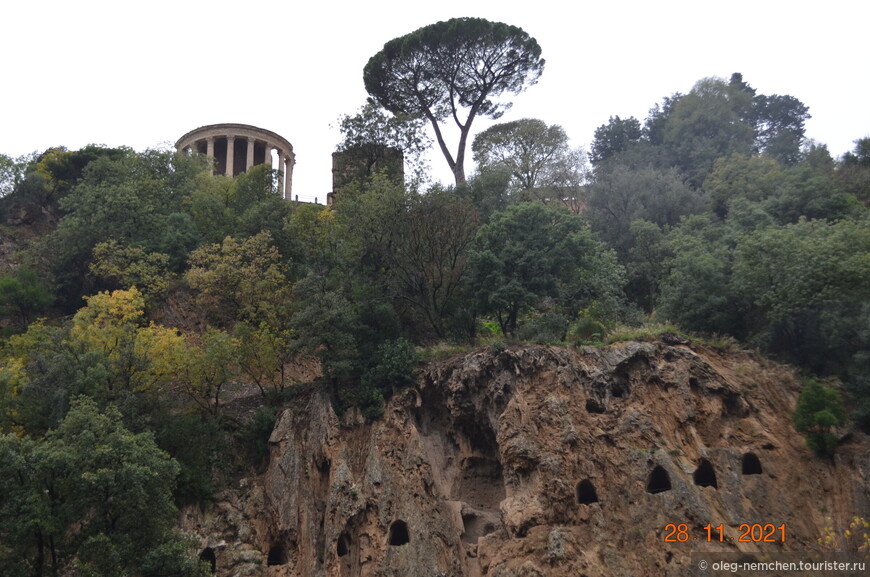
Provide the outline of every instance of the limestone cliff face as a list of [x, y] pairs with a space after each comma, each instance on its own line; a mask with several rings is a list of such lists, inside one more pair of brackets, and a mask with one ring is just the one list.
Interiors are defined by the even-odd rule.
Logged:
[[[870, 444], [863, 436], [841, 446], [834, 461], [813, 457], [790, 422], [799, 387], [791, 372], [746, 353], [724, 352], [695, 344], [630, 343], [602, 348], [525, 347], [498, 352], [478, 352], [426, 367], [417, 387], [400, 392], [388, 403], [383, 420], [368, 424], [342, 423], [322, 396], [283, 412], [271, 437], [271, 461], [264, 476], [245, 480], [209, 513], [188, 512], [185, 527], [200, 533], [206, 559], [214, 558], [218, 575], [309, 577], [478, 577], [686, 575], [690, 551], [805, 550], [814, 548], [828, 516], [841, 525], [852, 515], [870, 516]], [[786, 543], [706, 543], [705, 525], [722, 523], [726, 538], [737, 538], [740, 523], [786, 525]], [[687, 524], [697, 541], [665, 543], [667, 524]]]

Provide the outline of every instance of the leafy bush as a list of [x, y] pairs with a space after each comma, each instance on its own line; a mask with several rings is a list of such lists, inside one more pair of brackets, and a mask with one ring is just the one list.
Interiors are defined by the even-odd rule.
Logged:
[[838, 391], [825, 387], [816, 381], [808, 381], [799, 397], [793, 419], [797, 430], [805, 435], [808, 446], [820, 455], [832, 455], [836, 447], [837, 437], [831, 432], [832, 428], [842, 424], [844, 417], [841, 399]]
[[575, 344], [581, 344], [585, 342], [602, 342], [607, 332], [606, 326], [586, 311], [584, 310], [575, 322], [568, 328], [567, 340]]
[[417, 357], [413, 344], [405, 338], [401, 338], [391, 341], [386, 341], [379, 346], [372, 366], [362, 376], [360, 384], [359, 404], [366, 416], [373, 417], [379, 416], [383, 402], [393, 390], [413, 383]]
[[501, 327], [497, 321], [492, 321], [482, 320], [478, 329], [478, 336], [485, 338], [493, 336], [502, 336], [502, 332]]
[[35, 314], [43, 310], [52, 303], [53, 297], [44, 287], [33, 271], [19, 269], [14, 276], [8, 275], [0, 277], [0, 313], [5, 317], [10, 318], [20, 327], [25, 327], [33, 318]]
[[224, 438], [216, 419], [203, 419], [202, 414], [174, 412], [167, 412], [156, 415], [153, 424], [156, 440], [160, 448], [171, 454], [181, 466], [174, 493], [174, 499], [179, 505], [208, 503], [215, 492], [213, 473], [213, 466], [217, 458], [217, 450], [223, 443]]
[[549, 311], [536, 316], [526, 321], [518, 330], [518, 335], [520, 339], [541, 344], [560, 342], [564, 340], [566, 332], [568, 329], [568, 320], [566, 316], [556, 311]]
[[258, 463], [262, 464], [265, 460], [268, 454], [268, 441], [275, 426], [277, 415], [276, 408], [265, 406], [258, 409], [254, 414], [251, 420], [245, 424], [237, 434], [237, 436], [244, 444], [249, 462]]
[[192, 556], [191, 551], [196, 544], [182, 535], [172, 534], [169, 539], [147, 553], [143, 558], [140, 569], [142, 577], [163, 577], [167, 576], [180, 577], [207, 577], [211, 575], [211, 568], [207, 563]]

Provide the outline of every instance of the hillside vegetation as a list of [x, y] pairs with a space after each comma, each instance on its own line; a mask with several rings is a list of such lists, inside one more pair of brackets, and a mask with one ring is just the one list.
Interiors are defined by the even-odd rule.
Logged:
[[[838, 426], [870, 427], [870, 137], [858, 139], [854, 151], [834, 160], [824, 145], [803, 138], [808, 108], [793, 96], [761, 94], [735, 73], [730, 79], [702, 78], [689, 93], [668, 95], [643, 119], [612, 117], [596, 131], [590, 153], [571, 149], [563, 129], [530, 119], [498, 125], [480, 134], [472, 145], [478, 169], [457, 186], [429, 185], [385, 171], [361, 171], [328, 206], [292, 203], [279, 197], [276, 174], [261, 165], [234, 179], [212, 175], [205, 156], [91, 146], [75, 151], [55, 147], [19, 160], [1, 156], [0, 305], [3, 333], [0, 363], [0, 565], [8, 576], [55, 575], [74, 569], [77, 575], [193, 575], [201, 570], [172, 526], [176, 505], [208, 502], [218, 485], [262, 463], [277, 408], [289, 405], [302, 386], [324, 389], [338, 413], [357, 409], [368, 419], [380, 416], [386, 397], [411, 382], [419, 355], [438, 356], [438, 347], [462, 350], [484, 345], [499, 351], [511, 343], [598, 344], [644, 325], [671, 323], [669, 331], [735, 342], [801, 368], [809, 384], [795, 421], [821, 456], [836, 451]], [[401, 123], [391, 125], [394, 137], [375, 130], [387, 117], [370, 109], [345, 120], [346, 152], [367, 141], [390, 146], [401, 133]]]

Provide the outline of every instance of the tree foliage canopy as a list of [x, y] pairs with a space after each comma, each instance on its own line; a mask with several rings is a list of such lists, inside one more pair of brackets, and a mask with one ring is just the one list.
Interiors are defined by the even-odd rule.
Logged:
[[[176, 511], [172, 498], [172, 489], [179, 471], [179, 464], [156, 445], [152, 433], [132, 433], [122, 424], [120, 412], [110, 407], [103, 411], [90, 399], [78, 399], [57, 429], [38, 440], [0, 433], [0, 488], [4, 497], [0, 504], [0, 561], [5, 575], [42, 577], [47, 575], [70, 574], [106, 577], [138, 573], [146, 568], [142, 558], [154, 558], [160, 549], [180, 540], [172, 532]], [[202, 575], [198, 564], [190, 560], [186, 546], [174, 546], [172, 552], [159, 551], [164, 564], [171, 561], [179, 577], [198, 577]]]
[[[510, 104], [495, 100], [502, 93], [517, 94], [537, 81], [545, 65], [538, 42], [518, 27], [478, 18], [457, 18], [430, 25], [386, 43], [383, 49], [372, 57], [364, 68], [364, 80], [367, 91], [379, 104], [392, 113], [427, 119], [432, 125], [441, 150], [454, 174], [457, 185], [465, 182], [464, 159], [467, 139], [473, 120], [479, 115], [498, 118]], [[440, 123], [451, 118], [461, 132], [455, 156], [449, 149], [441, 130]]]
[[350, 174], [345, 176], [349, 182], [355, 177], [370, 177], [374, 171], [385, 168], [384, 164], [389, 162], [390, 149], [397, 149], [401, 151], [405, 167], [405, 181], [415, 188], [427, 178], [428, 163], [424, 155], [431, 145], [431, 140], [424, 132], [425, 120], [421, 118], [411, 118], [404, 115], [388, 115], [376, 104], [369, 100], [354, 116], [345, 115], [339, 118], [339, 129], [342, 135], [342, 140], [337, 147], [337, 151], [349, 156], [356, 165], [355, 169], [363, 174]]
[[495, 315], [504, 334], [515, 334], [522, 313], [545, 299], [552, 299], [562, 308], [565, 315], [571, 318], [581, 308], [585, 308], [597, 301], [612, 309], [618, 300], [622, 281], [622, 269], [616, 262], [615, 255], [597, 242], [581, 218], [563, 208], [537, 203], [521, 203], [494, 214], [488, 224], [481, 227], [471, 257], [471, 280], [478, 309], [481, 313]]
[[543, 200], [560, 200], [568, 196], [575, 196], [585, 177], [584, 154], [570, 147], [568, 135], [560, 125], [549, 125], [538, 119], [523, 119], [515, 121], [493, 125], [476, 136], [472, 145], [475, 160], [480, 171], [504, 169], [511, 174], [512, 194], [523, 194], [523, 198], [537, 198]]

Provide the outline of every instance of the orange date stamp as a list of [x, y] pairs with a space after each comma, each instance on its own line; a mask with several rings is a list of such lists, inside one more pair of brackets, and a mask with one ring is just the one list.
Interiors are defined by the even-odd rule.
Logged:
[[663, 542], [673, 543], [694, 541], [699, 542], [729, 542], [760, 543], [764, 542], [775, 543], [784, 543], [786, 539], [786, 525], [762, 524], [740, 524], [737, 528], [738, 535], [735, 537], [726, 535], [723, 524], [715, 525], [708, 524], [699, 530], [694, 531], [686, 524], [670, 524], [665, 525]]

